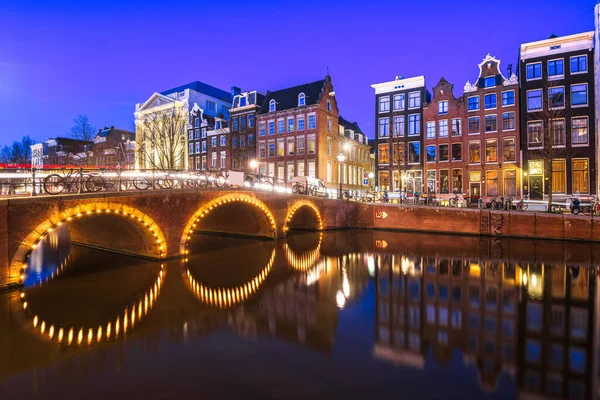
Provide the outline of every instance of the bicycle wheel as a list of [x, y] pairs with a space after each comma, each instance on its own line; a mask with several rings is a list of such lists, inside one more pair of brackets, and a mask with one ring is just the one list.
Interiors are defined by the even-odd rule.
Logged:
[[152, 187], [152, 183], [149, 178], [145, 177], [135, 177], [133, 180], [133, 186], [138, 190], [146, 190]]
[[526, 211], [528, 207], [528, 204], [523, 202], [517, 205], [517, 209], [520, 211]]
[[300, 192], [300, 188], [298, 184], [295, 184], [292, 188], [292, 193], [295, 194], [299, 194]]
[[200, 175], [198, 178], [198, 186], [201, 187], [206, 187], [208, 184], [208, 179], [206, 175]]
[[456, 207], [457, 205], [457, 200], [455, 199], [450, 199], [449, 202], [450, 207]]
[[66, 182], [65, 178], [57, 174], [51, 174], [44, 179], [43, 184], [45, 192], [51, 195], [55, 195], [59, 194], [64, 191]]
[[227, 182], [227, 180], [225, 176], [221, 174], [219, 174], [216, 178], [214, 182], [216, 186], [216, 187], [221, 188], [225, 186]]
[[101, 190], [106, 187], [106, 183], [103, 177], [97, 174], [92, 174], [85, 180], [84, 187], [86, 191], [91, 192], [97, 192]]
[[157, 185], [162, 189], [171, 189], [173, 188], [175, 183], [174, 180], [169, 177], [165, 177], [161, 179], [158, 179], [157, 181]]

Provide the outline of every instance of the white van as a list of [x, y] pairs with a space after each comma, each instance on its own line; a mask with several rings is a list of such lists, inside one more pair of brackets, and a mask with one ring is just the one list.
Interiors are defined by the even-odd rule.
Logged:
[[320, 197], [330, 197], [330, 192], [323, 183], [319, 180], [315, 178], [304, 176], [299, 176], [291, 179], [292, 185], [292, 193], [296, 194], [300, 194], [309, 195]]

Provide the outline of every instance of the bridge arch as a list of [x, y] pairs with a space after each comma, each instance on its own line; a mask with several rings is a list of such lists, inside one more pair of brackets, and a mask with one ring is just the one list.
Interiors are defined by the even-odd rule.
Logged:
[[75, 229], [84, 236], [87, 226], [81, 225], [83, 220], [92, 219], [97, 216], [108, 215], [119, 217], [121, 221], [133, 222], [138, 230], [144, 234], [143, 242], [147, 248], [143, 251], [139, 251], [140, 255], [158, 259], [164, 258], [168, 250], [164, 234], [153, 218], [137, 209], [121, 203], [106, 203], [93, 202], [82, 204], [63, 210], [52, 215], [36, 226], [21, 242], [10, 263], [10, 275], [19, 284], [23, 284], [27, 267], [27, 262], [31, 254], [37, 247], [40, 241], [44, 239], [46, 235], [58, 227], [64, 225]]
[[[314, 226], [309, 227], [320, 231], [323, 230], [323, 223], [321, 214], [318, 208], [313, 202], [306, 200], [299, 200], [292, 204], [289, 208], [285, 218], [283, 230], [285, 234], [292, 228], [294, 228], [294, 222], [295, 218], [302, 218], [304, 222], [308, 222]], [[302, 212], [307, 211], [311, 214], [312, 218], [307, 218], [307, 215]]]
[[287, 242], [284, 245], [284, 250], [288, 264], [294, 269], [298, 271], [306, 272], [313, 268], [321, 256], [322, 233], [319, 233], [318, 243], [316, 247], [312, 249], [299, 252], [292, 249]]
[[194, 230], [201, 221], [206, 218], [216, 209], [225, 205], [237, 203], [249, 205], [259, 210], [265, 216], [268, 221], [269, 229], [272, 229], [274, 239], [275, 237], [277, 228], [274, 216], [267, 206], [261, 201], [255, 197], [242, 193], [232, 193], [213, 199], [201, 206], [192, 216], [185, 225], [180, 243], [180, 253], [183, 257], [189, 254], [188, 245]]

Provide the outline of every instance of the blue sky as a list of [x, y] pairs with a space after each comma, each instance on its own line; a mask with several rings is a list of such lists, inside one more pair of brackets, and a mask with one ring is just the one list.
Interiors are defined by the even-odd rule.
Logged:
[[249, 90], [273, 90], [322, 78], [329, 67], [343, 117], [360, 123], [363, 130], [372, 138], [374, 131], [374, 95], [370, 84], [390, 80], [397, 75], [424, 75], [429, 89], [443, 76], [455, 85], [455, 95], [461, 94], [466, 80], [476, 80], [478, 73], [477, 65], [488, 53], [501, 59], [504, 73], [509, 62], [516, 66], [519, 43], [544, 39], [551, 34], [562, 35], [592, 30], [594, 0], [501, 1], [496, 2], [431, 0], [424, 2], [392, 1], [237, 1], [219, 2], [134, 0], [126, 2], [96, 1], [46, 1], [0, 0], [0, 144], [6, 144], [27, 134], [39, 140], [49, 137], [68, 135], [74, 118], [79, 114], [87, 114], [94, 125], [133, 129], [134, 104], [146, 100], [152, 93], [197, 80], [228, 90], [233, 85]]

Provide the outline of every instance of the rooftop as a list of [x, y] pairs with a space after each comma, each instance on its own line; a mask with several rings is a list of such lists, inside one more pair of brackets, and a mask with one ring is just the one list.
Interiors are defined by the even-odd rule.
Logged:
[[189, 89], [224, 101], [231, 102], [232, 98], [231, 93], [217, 88], [199, 81], [196, 81], [183, 85], [161, 92], [159, 94], [166, 96]]
[[298, 107], [298, 96], [303, 92], [305, 96], [305, 105], [310, 105], [317, 104], [320, 98], [324, 86], [328, 78], [316, 81], [275, 91], [267, 93], [265, 100], [260, 110], [259, 114], [264, 114], [269, 112], [269, 104], [271, 100], [275, 100], [276, 104], [276, 111], [279, 111]]

